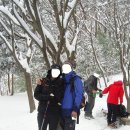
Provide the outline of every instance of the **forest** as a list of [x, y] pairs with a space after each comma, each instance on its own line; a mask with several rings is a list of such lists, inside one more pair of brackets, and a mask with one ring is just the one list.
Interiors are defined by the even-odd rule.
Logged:
[[95, 72], [99, 73], [104, 80], [105, 86], [109, 80], [109, 76], [121, 73], [123, 76], [123, 80], [125, 93], [125, 97], [127, 100], [127, 108], [130, 112], [130, 96], [127, 90], [130, 90], [130, 0], [0, 0], [0, 95], [2, 96], [7, 95], [12, 96], [18, 92], [27, 92], [30, 112], [31, 114], [35, 109], [35, 104], [33, 96], [33, 91], [36, 85], [35, 80], [40, 77], [40, 78], [45, 76], [47, 71], [54, 62], [60, 65], [67, 59], [72, 60], [75, 64], [75, 70], [83, 79], [87, 79], [88, 76]]

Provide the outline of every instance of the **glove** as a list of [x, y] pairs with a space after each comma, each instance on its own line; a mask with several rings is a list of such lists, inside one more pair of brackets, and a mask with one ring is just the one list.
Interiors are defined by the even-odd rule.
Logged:
[[103, 95], [100, 91], [99, 97], [102, 98], [103, 96]]
[[102, 90], [100, 89], [97, 90], [100, 92], [102, 92]]

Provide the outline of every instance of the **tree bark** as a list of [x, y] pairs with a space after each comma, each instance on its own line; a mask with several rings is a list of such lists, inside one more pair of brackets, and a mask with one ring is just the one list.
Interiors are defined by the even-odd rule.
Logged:
[[25, 71], [24, 70], [25, 79], [27, 90], [28, 99], [30, 108], [30, 113], [32, 113], [35, 109], [35, 104], [33, 96], [32, 87], [32, 83], [30, 74]]
[[130, 98], [128, 98], [127, 101], [127, 112], [130, 113]]
[[107, 83], [105, 78], [104, 71], [99, 62], [97, 57], [93, 43], [92, 33], [90, 33], [91, 43], [92, 48], [94, 57], [97, 64], [102, 74], [104, 81], [106, 87], [107, 85]]
[[9, 96], [10, 93], [10, 89], [11, 91], [10, 86], [10, 74], [8, 72], [8, 92], [7, 92]]
[[14, 75], [12, 73], [12, 79], [11, 77], [12, 83], [11, 87], [12, 85], [11, 90], [11, 91], [10, 95], [13, 96], [14, 94]]
[[2, 97], [2, 82], [1, 84], [2, 80], [0, 76], [0, 94]]

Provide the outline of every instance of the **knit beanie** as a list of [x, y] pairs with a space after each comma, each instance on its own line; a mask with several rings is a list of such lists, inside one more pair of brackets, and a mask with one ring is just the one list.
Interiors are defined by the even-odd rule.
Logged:
[[57, 69], [61, 70], [61, 67], [59, 65], [55, 64], [54, 63], [51, 67], [51, 69]]

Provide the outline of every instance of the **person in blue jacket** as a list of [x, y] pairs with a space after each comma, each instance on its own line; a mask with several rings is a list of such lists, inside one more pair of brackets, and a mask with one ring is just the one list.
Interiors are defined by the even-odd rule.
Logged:
[[[83, 84], [80, 77], [73, 71], [73, 66], [71, 65], [73, 65], [70, 61], [66, 61], [62, 66], [62, 71], [64, 75], [65, 85], [65, 90], [63, 99], [62, 104], [62, 123], [61, 123], [63, 130], [75, 130], [76, 119], [78, 116], [78, 114], [80, 110], [80, 106], [83, 95]], [[72, 78], [74, 78], [74, 85], [73, 90], [71, 84], [72, 83], [70, 83]]]

